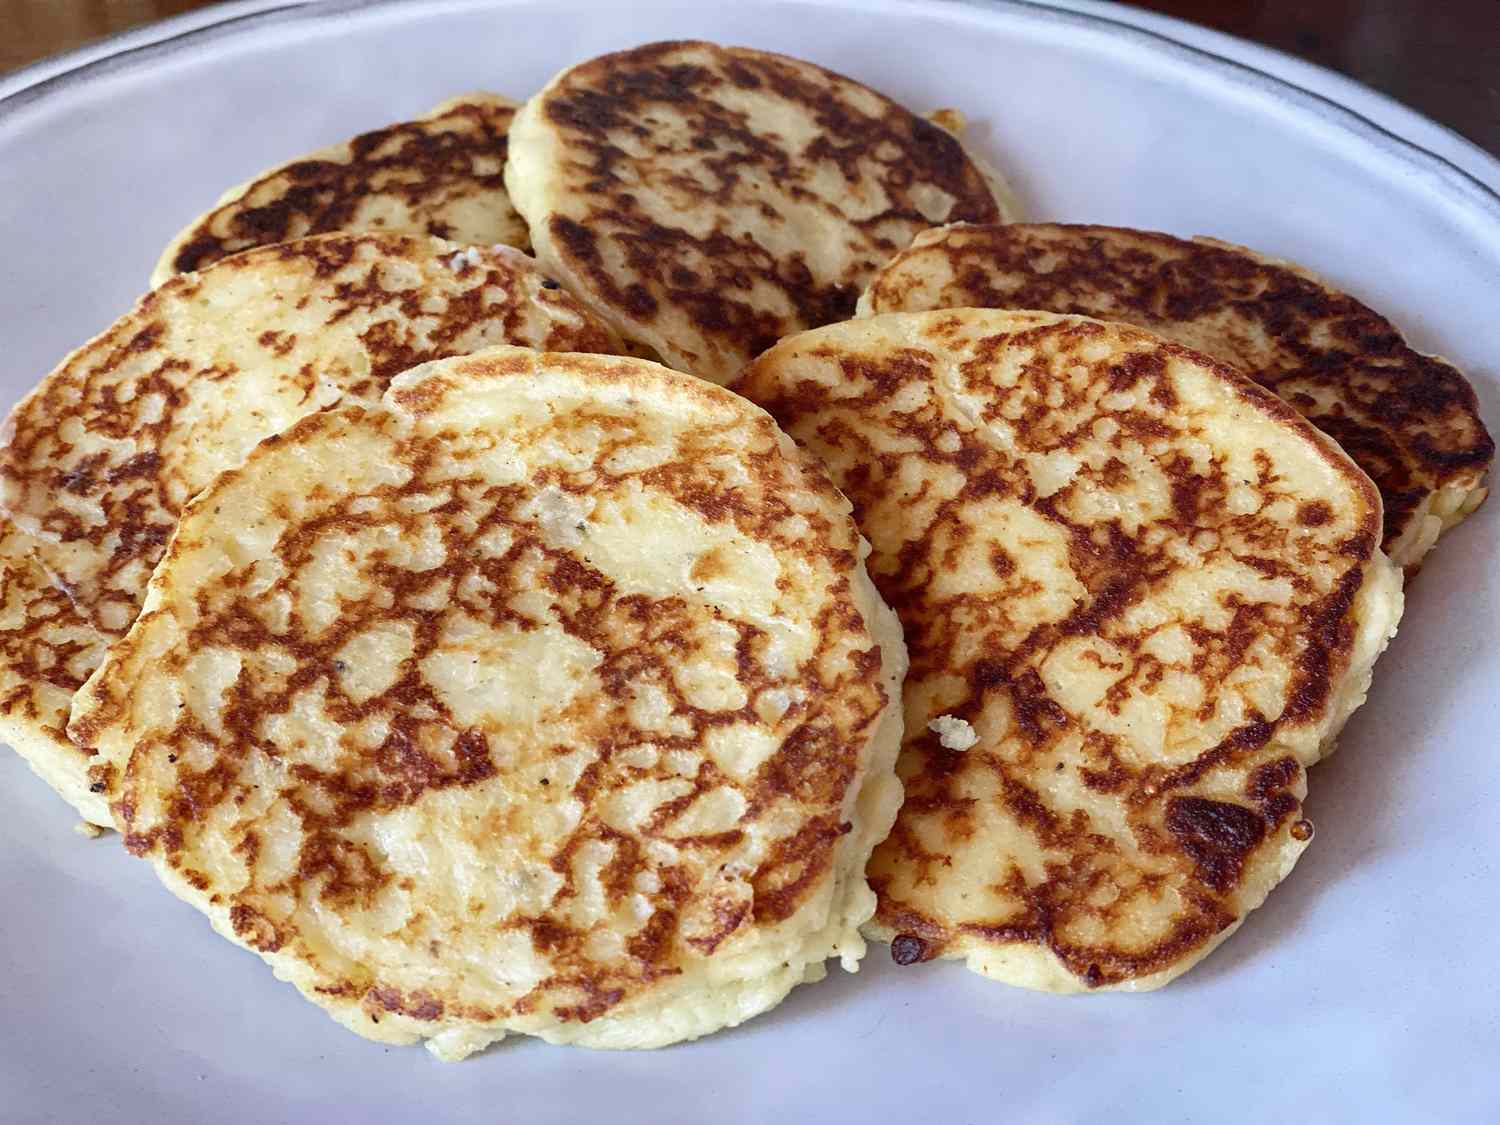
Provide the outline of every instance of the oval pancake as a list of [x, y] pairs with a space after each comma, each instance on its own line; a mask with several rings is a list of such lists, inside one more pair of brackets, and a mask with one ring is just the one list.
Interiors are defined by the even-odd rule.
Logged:
[[[198, 273], [178, 276], [143, 298], [135, 309], [67, 358], [10, 413], [0, 454], [0, 497], [16, 533], [4, 542], [6, 564], [22, 590], [34, 584], [39, 563], [70, 598], [75, 612], [66, 633], [93, 626], [88, 649], [128, 628], [183, 505], [221, 471], [238, 463], [259, 440], [346, 395], [376, 402], [393, 375], [415, 364], [504, 342], [584, 351], [614, 349], [615, 336], [519, 251], [465, 248], [433, 238], [387, 235], [323, 236], [247, 251]], [[27, 729], [10, 740], [45, 777], [69, 776], [63, 792], [89, 821], [109, 825], [96, 799], [78, 800], [89, 786], [78, 751], [55, 735], [61, 727], [54, 690], [11, 713]], [[42, 618], [15, 617], [5, 660], [49, 636], [55, 599], [48, 597]], [[33, 665], [21, 661], [0, 670], [0, 680], [33, 685]], [[88, 674], [84, 656], [73, 655], [69, 666]]]
[[528, 250], [530, 236], [505, 191], [503, 175], [510, 124], [519, 103], [496, 94], [477, 92], [450, 99], [419, 119], [376, 129], [269, 170], [224, 193], [215, 205], [176, 236], [163, 253], [150, 278], [154, 288], [179, 273], [198, 271], [232, 253], [316, 234], [389, 232], [432, 236], [471, 245], [504, 244]]
[[1413, 351], [1389, 320], [1297, 267], [1230, 244], [1122, 228], [1045, 224], [952, 227], [924, 233], [877, 274], [860, 303], [862, 315], [959, 307], [1038, 309], [1133, 323], [1234, 365], [1287, 402], [1341, 445], [1379, 487], [1384, 505], [1383, 550], [1411, 574], [1442, 532], [1458, 523], [1484, 500], [1494, 444], [1479, 415], [1476, 395], [1464, 376], [1443, 360]]
[[847, 318], [876, 269], [920, 230], [946, 221], [994, 221], [1006, 218], [982, 171], [948, 132], [860, 84], [802, 60], [703, 42], [662, 42], [603, 56], [565, 70], [524, 106], [512, 126], [506, 183], [516, 207], [528, 222], [537, 258], [628, 338], [653, 350], [669, 365], [723, 384], [742, 364], [786, 333]]
[[735, 385], [827, 464], [872, 545], [870, 574], [904, 625], [912, 665], [905, 687], [906, 734], [899, 768], [907, 795], [895, 828], [867, 869], [881, 901], [870, 933], [890, 941], [899, 964], [953, 956], [996, 980], [1052, 991], [1155, 988], [1188, 968], [1228, 935], [1290, 869], [1312, 832], [1301, 811], [1306, 773], [1364, 697], [1374, 662], [1400, 619], [1401, 576], [1379, 550], [1380, 500], [1371, 483], [1340, 450], [1271, 394], [1207, 357], [1129, 326], [1043, 313], [963, 309], [874, 317], [793, 336], [756, 360]]
[[836, 955], [852, 969], [864, 951], [857, 928], [874, 910], [863, 864], [895, 816], [903, 651], [898, 624], [870, 585], [847, 502], [761, 411], [728, 392], [645, 361], [501, 349], [423, 366], [396, 379], [381, 405], [347, 406], [312, 416], [263, 444], [188, 506], [137, 623], [76, 698], [70, 733], [104, 755], [110, 798], [128, 849], [151, 860], [167, 885], [356, 1033], [457, 1058], [515, 1031], [597, 1047], [651, 1047], [704, 1034], [767, 1010]]

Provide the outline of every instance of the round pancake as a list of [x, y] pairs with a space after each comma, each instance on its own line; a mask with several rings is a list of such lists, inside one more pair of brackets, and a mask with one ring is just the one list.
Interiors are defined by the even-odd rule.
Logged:
[[865, 949], [857, 931], [874, 909], [862, 868], [901, 800], [894, 773], [905, 657], [898, 626], [868, 580], [847, 502], [761, 411], [728, 392], [645, 361], [503, 349], [428, 365], [397, 378], [380, 406], [347, 406], [310, 417], [262, 446], [189, 505], [137, 623], [76, 698], [70, 734], [99, 748], [126, 847], [151, 859], [167, 885], [357, 1033], [458, 1058], [513, 1031], [600, 1047], [653, 1047], [730, 1026], [769, 1008], [837, 955], [852, 969]]
[[797, 59], [701, 42], [663, 42], [599, 57], [566, 70], [524, 106], [513, 123], [506, 181], [514, 204], [529, 224], [537, 258], [629, 339], [650, 348], [668, 364], [722, 384], [744, 363], [786, 333], [850, 317], [860, 292], [882, 263], [922, 229], [948, 221], [995, 221], [1006, 217], [981, 172], [954, 136], [859, 83]]
[[955, 227], [924, 233], [880, 271], [861, 300], [862, 315], [961, 307], [1037, 309], [1129, 322], [1230, 363], [1289, 403], [1342, 446], [1379, 487], [1384, 505], [1383, 547], [1392, 560], [1413, 574], [1442, 531], [1458, 523], [1484, 499], [1494, 444], [1479, 415], [1476, 397], [1466, 378], [1445, 361], [1413, 351], [1390, 321], [1296, 266], [1223, 243], [1120, 228], [1043, 224]]
[[[69, 635], [93, 626], [87, 651], [128, 628], [184, 503], [264, 438], [345, 395], [376, 402], [393, 375], [415, 364], [504, 342], [579, 350], [608, 350], [616, 344], [612, 333], [517, 251], [464, 248], [432, 238], [388, 235], [324, 236], [247, 251], [198, 273], [179, 276], [143, 298], [134, 310], [62, 362], [10, 415], [0, 451], [0, 501], [28, 543], [7, 539], [7, 565], [27, 590], [39, 562], [73, 601]], [[76, 797], [93, 783], [83, 776], [86, 759], [56, 737], [54, 719], [29, 705], [13, 710], [10, 740], [45, 777], [70, 779], [59, 788], [91, 822], [100, 823], [98, 802], [81, 805]], [[33, 643], [32, 624], [19, 617], [13, 626], [14, 651], [0, 647], [0, 679], [39, 690], [34, 664], [16, 654]], [[82, 650], [68, 659], [76, 680], [93, 670]], [[56, 598], [46, 597], [36, 628], [49, 633]]]
[[267, 171], [223, 194], [214, 207], [173, 238], [151, 275], [153, 288], [176, 274], [200, 270], [225, 256], [255, 247], [316, 234], [386, 232], [429, 235], [471, 245], [503, 244], [529, 249], [528, 229], [511, 204], [503, 183], [508, 131], [518, 103], [498, 95], [477, 91], [445, 102], [423, 117], [368, 132]]
[[1371, 483], [1340, 450], [1275, 397], [1214, 360], [1129, 326], [1042, 313], [966, 309], [876, 317], [796, 335], [757, 359], [735, 385], [827, 464], [872, 545], [870, 573], [903, 624], [912, 662], [905, 690], [906, 733], [899, 770], [908, 794], [894, 830], [868, 867], [881, 902], [872, 928], [902, 964], [950, 956], [1007, 983], [1057, 991], [1155, 988], [1188, 968], [1231, 932], [1290, 869], [1312, 832], [1301, 811], [1306, 773], [1366, 694], [1373, 663], [1400, 619], [1400, 575], [1379, 550], [1380, 500]]

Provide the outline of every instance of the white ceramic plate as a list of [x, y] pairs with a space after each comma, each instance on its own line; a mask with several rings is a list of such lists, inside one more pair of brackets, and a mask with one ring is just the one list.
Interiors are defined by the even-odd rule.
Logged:
[[[1492, 505], [1444, 541], [1409, 594], [1406, 620], [1337, 756], [1310, 779], [1318, 839], [1290, 878], [1227, 946], [1158, 994], [1060, 999], [1004, 988], [947, 963], [900, 970], [875, 946], [861, 973], [799, 990], [774, 1014], [692, 1045], [649, 1054], [604, 1054], [517, 1041], [454, 1067], [415, 1049], [387, 1049], [350, 1036], [171, 897], [113, 839], [80, 840], [67, 810], [10, 754], [0, 759], [0, 1121], [446, 1121], [711, 1121], [1500, 1121], [1500, 983], [1489, 958], [1496, 940], [1500, 702], [1500, 514]], [[652, 38], [702, 36], [791, 52], [859, 77], [917, 107], [959, 105], [974, 121], [980, 149], [1012, 173], [1033, 215], [1213, 234], [1307, 263], [1394, 317], [1422, 348], [1440, 350], [1473, 374], [1489, 422], [1499, 424], [1500, 166], [1459, 138], [1359, 86], [1283, 56], [1113, 5], [954, 4], [851, 0], [725, 4], [494, 1], [313, 6], [229, 5], [0, 80], [0, 398], [13, 402], [63, 355], [130, 305], [165, 240], [227, 186], [274, 162], [481, 86], [523, 97], [566, 63]]]

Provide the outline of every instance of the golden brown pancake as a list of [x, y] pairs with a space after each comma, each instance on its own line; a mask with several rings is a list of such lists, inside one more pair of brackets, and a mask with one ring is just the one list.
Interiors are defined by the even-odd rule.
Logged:
[[1440, 533], [1455, 525], [1484, 500], [1494, 444], [1480, 417], [1473, 388], [1451, 364], [1411, 349], [1390, 321], [1299, 268], [1229, 244], [1119, 228], [1045, 224], [953, 227], [922, 234], [877, 275], [860, 304], [864, 314], [960, 307], [1039, 309], [1134, 323], [1232, 364], [1278, 395], [1340, 444], [1379, 487], [1384, 505], [1383, 548], [1397, 564], [1414, 573]]
[[657, 1046], [731, 1026], [773, 1006], [797, 983], [820, 978], [830, 955], [853, 967], [865, 950], [857, 930], [875, 908], [862, 869], [901, 801], [894, 774], [904, 657], [898, 624], [870, 585], [847, 502], [762, 411], [724, 390], [642, 360], [500, 349], [423, 366], [396, 379], [381, 403], [342, 407], [312, 416], [265, 442], [188, 506], [136, 624], [78, 696], [69, 733], [100, 748], [111, 801], [129, 850], [150, 859], [167, 885], [356, 1033], [457, 1058], [515, 1031], [605, 1048]]
[[[69, 597], [77, 617], [66, 632], [85, 649], [70, 659], [70, 678], [87, 676], [95, 647], [129, 627], [183, 505], [221, 471], [238, 463], [261, 439], [346, 395], [374, 402], [398, 372], [429, 359], [473, 351], [499, 342], [606, 351], [616, 346], [613, 334], [518, 251], [471, 249], [431, 238], [386, 234], [321, 236], [252, 250], [165, 283], [99, 336], [66, 358], [9, 416], [0, 455], [0, 500], [29, 546], [13, 535], [6, 546], [23, 588], [34, 582], [38, 562]], [[13, 711], [33, 732], [10, 740], [48, 778], [77, 774], [63, 789], [87, 819], [108, 825], [97, 803], [78, 797], [89, 788], [78, 753], [55, 739], [56, 723], [46, 708]], [[37, 664], [11, 663], [0, 676], [36, 689]], [[33, 624], [16, 617], [13, 641], [24, 648], [33, 644]], [[73, 635], [86, 623], [96, 631], [87, 644]]]
[[872, 545], [870, 575], [902, 621], [910, 653], [901, 771], [907, 802], [868, 870], [880, 902], [872, 933], [889, 940], [898, 963], [962, 956], [974, 970], [1014, 984], [1056, 991], [1154, 988], [1184, 971], [1225, 938], [1290, 869], [1312, 832], [1301, 810], [1306, 774], [1365, 696], [1375, 658], [1393, 633], [1401, 608], [1400, 575], [1379, 550], [1380, 496], [1349, 458], [1281, 401], [1221, 363], [1133, 327], [1047, 313], [960, 309], [876, 317], [798, 334], [758, 358], [735, 385], [827, 464]]
[[651, 349], [670, 365], [722, 384], [750, 358], [789, 332], [850, 317], [860, 292], [880, 265], [919, 231], [941, 222], [1007, 219], [985, 177], [953, 135], [865, 86], [806, 62], [770, 53], [701, 42], [663, 42], [603, 56], [563, 71], [518, 114], [512, 128], [506, 187], [529, 225], [538, 258], [627, 338]]
[[451, 99], [419, 119], [377, 129], [270, 170], [226, 192], [216, 205], [173, 239], [152, 273], [151, 285], [158, 286], [176, 274], [202, 269], [223, 257], [258, 246], [330, 232], [424, 234], [471, 245], [503, 244], [529, 249], [528, 230], [511, 204], [503, 182], [508, 130], [518, 104], [499, 95], [477, 92]]

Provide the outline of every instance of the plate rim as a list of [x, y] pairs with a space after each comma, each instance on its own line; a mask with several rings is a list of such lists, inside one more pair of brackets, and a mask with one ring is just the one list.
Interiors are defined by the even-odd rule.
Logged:
[[[1414, 107], [1354, 77], [1290, 52], [1160, 12], [1135, 6], [1135, 0], [1031, 0], [1110, 18], [1105, 12], [1127, 13], [1123, 22], [1199, 49], [1261, 72], [1283, 84], [1302, 89], [1373, 124], [1377, 130], [1440, 157], [1500, 194], [1500, 154], [1491, 152], [1463, 134]], [[1460, 161], [1437, 150], [1436, 141], [1462, 153]], [[1415, 129], [1432, 136], [1427, 143], [1413, 138], [1408, 129]], [[1395, 118], [1400, 125], [1384, 124], [1374, 114]], [[1283, 74], [1307, 75], [1317, 86]], [[1470, 161], [1484, 170], [1478, 173], [1462, 161]], [[1248, 63], [1232, 51], [1259, 61]], [[989, 0], [961, 0], [983, 4]], [[1371, 113], [1360, 109], [1361, 105], [1370, 107]]]
[[[1445, 193], [1448, 202], [1500, 225], [1500, 160], [1467, 138], [1417, 110], [1346, 75], [1279, 50], [1174, 17], [1119, 4], [1121, 15], [1107, 14], [1096, 0], [878, 0], [882, 7], [920, 11], [968, 10], [978, 16], [1006, 10], [1023, 18], [1074, 23], [1125, 37], [1144, 47], [1173, 54], [1232, 85], [1255, 87], [1394, 158], [1421, 169]], [[88, 45], [45, 58], [0, 77], [0, 125], [37, 103], [99, 79], [138, 72], [163, 59], [233, 36], [283, 24], [343, 18], [380, 9], [477, 9], [510, 7], [517, 0], [452, 0], [439, 4], [418, 0], [239, 0], [122, 31]], [[1454, 142], [1488, 175], [1482, 175], [1334, 97], [1202, 44], [1223, 41], [1250, 54], [1305, 70], [1336, 89], [1359, 95]], [[846, 7], [848, 0], [801, 0], [815, 6]]]

